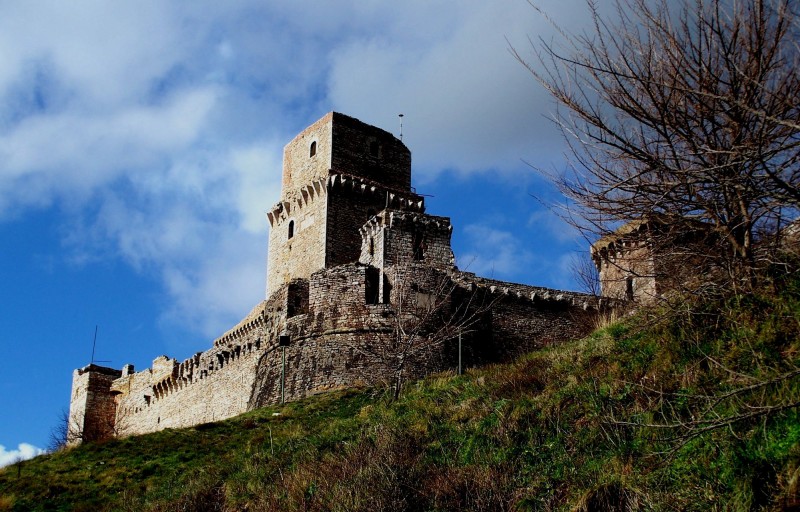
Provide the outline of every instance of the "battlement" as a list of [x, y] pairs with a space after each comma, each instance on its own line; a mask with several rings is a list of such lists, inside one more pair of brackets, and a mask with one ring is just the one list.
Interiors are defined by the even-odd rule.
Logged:
[[447, 269], [454, 268], [455, 260], [451, 245], [452, 226], [449, 218], [430, 215], [418, 212], [389, 209], [387, 208], [369, 218], [360, 230], [361, 240], [361, 253], [359, 259], [361, 263], [381, 268], [405, 262], [422, 262], [433, 267]]
[[705, 223], [688, 219], [675, 219], [665, 215], [654, 215], [627, 223], [612, 233], [601, 238], [590, 247], [590, 253], [599, 274], [602, 295], [616, 299], [644, 303], [656, 300], [668, 290], [674, 290], [684, 281], [697, 274], [697, 269], [703, 266], [702, 255], [713, 246], [714, 231]]
[[[425, 209], [424, 198], [413, 192], [389, 188], [377, 182], [345, 173], [332, 171], [330, 175], [326, 178], [317, 179], [304, 187], [288, 192], [283, 200], [276, 203], [266, 214], [271, 227], [276, 227], [285, 223], [290, 217], [320, 198], [327, 197], [329, 190], [337, 190], [348, 191], [371, 196], [380, 200], [384, 200], [387, 208], [403, 209], [422, 213]], [[304, 229], [304, 225], [295, 225], [294, 234]]]
[[325, 177], [334, 169], [367, 179], [396, 190], [411, 190], [411, 153], [401, 141], [386, 131], [340, 113], [330, 112], [295, 137], [284, 149], [283, 174], [282, 188], [284, 193], [304, 187], [309, 183]]
[[459, 272], [453, 278], [462, 288], [474, 291], [480, 290], [495, 296], [515, 299], [541, 305], [578, 307], [584, 310], [593, 310], [598, 311], [613, 306], [614, 302], [610, 298], [599, 297], [594, 295], [507, 282], [475, 276], [475, 273]]
[[411, 190], [411, 154], [407, 147], [390, 133], [345, 115], [331, 112], [295, 137], [284, 149], [282, 190], [280, 200], [266, 213], [270, 226], [267, 289], [270, 293], [293, 279], [308, 279], [314, 271], [356, 261], [360, 255], [359, 229], [368, 218], [385, 207], [424, 212], [424, 198]]
[[[376, 347], [390, 351], [398, 340], [397, 319], [413, 318], [413, 307], [443, 307], [442, 316], [461, 310], [476, 312], [478, 322], [459, 332], [460, 343], [424, 340], [423, 348], [411, 355], [402, 371], [406, 379], [454, 367], [462, 355], [466, 366], [505, 360], [520, 353], [586, 334], [597, 311], [608, 306], [609, 300], [576, 293], [486, 279], [457, 270], [451, 245], [452, 227], [449, 217], [426, 215], [424, 198], [411, 188], [411, 153], [392, 134], [339, 113], [329, 113], [299, 134], [284, 148], [283, 183], [280, 200], [266, 213], [270, 228], [266, 300], [257, 304], [240, 322], [214, 340], [210, 348], [181, 361], [163, 355], [154, 359], [152, 367], [135, 373], [129, 364], [121, 371], [93, 365], [74, 371], [70, 421], [81, 425], [80, 441], [195, 425], [223, 419], [262, 406], [342, 387], [392, 382], [398, 372]], [[426, 322], [419, 333], [435, 332], [437, 315], [422, 315]], [[491, 306], [485, 312], [478, 305]]]

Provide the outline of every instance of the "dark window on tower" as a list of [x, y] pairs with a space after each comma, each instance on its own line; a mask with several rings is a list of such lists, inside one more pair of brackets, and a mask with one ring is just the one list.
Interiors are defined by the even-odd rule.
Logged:
[[294, 220], [292, 220], [289, 222], [288, 229], [288, 239], [289, 239], [293, 238], [294, 234]]
[[365, 277], [365, 300], [366, 304], [378, 304], [380, 295], [379, 282], [380, 284], [380, 273], [378, 269], [373, 267], [366, 268]]
[[631, 300], [635, 299], [634, 298], [633, 277], [630, 276], [626, 278], [626, 299]]
[[415, 231], [413, 237], [413, 259], [420, 261], [424, 259], [425, 245], [423, 233], [419, 231]]
[[317, 150], [317, 142], [315, 141], [313, 141], [310, 146], [310, 152], [309, 156], [313, 158], [316, 154]]
[[306, 314], [308, 311], [309, 291], [307, 283], [302, 283], [294, 282], [289, 284], [287, 292], [287, 317], [291, 317], [302, 314]]
[[382, 302], [386, 304], [390, 303], [392, 286], [387, 276], [383, 273], [383, 280], [382, 278], [383, 288], [383, 293]]
[[370, 256], [374, 256], [374, 239], [375, 238], [371, 237], [369, 239], [369, 254]]

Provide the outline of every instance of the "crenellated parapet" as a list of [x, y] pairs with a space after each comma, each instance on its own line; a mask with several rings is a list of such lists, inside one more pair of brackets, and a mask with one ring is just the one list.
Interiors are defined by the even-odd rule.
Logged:
[[368, 219], [360, 229], [361, 247], [359, 262], [381, 268], [406, 262], [416, 262], [443, 269], [455, 268], [455, 260], [451, 245], [452, 226], [449, 218], [411, 211], [386, 208]]
[[322, 177], [300, 188], [285, 193], [283, 198], [272, 207], [267, 213], [267, 218], [271, 227], [273, 227], [286, 221], [293, 215], [293, 213], [309, 206], [316, 201], [326, 197], [328, 189], [328, 183], [329, 179]]
[[[583, 294], [481, 278], [457, 269], [451, 243], [453, 229], [449, 218], [425, 214], [425, 199], [411, 187], [411, 153], [405, 145], [390, 133], [338, 113], [329, 113], [296, 136], [284, 149], [281, 199], [265, 214], [270, 225], [266, 299], [255, 306], [241, 321], [212, 341], [211, 347], [181, 361], [165, 356], [156, 357], [151, 367], [137, 372], [128, 364], [121, 371], [92, 365], [75, 372], [70, 417], [86, 426], [84, 440], [197, 425], [234, 416], [254, 408], [354, 385], [380, 385], [396, 378], [391, 350], [407, 330], [402, 322], [424, 321], [413, 330], [424, 348], [410, 355], [403, 370], [407, 379], [455, 367], [458, 361], [471, 366], [506, 360], [520, 353], [584, 335], [593, 325], [597, 312], [612, 305], [610, 300]], [[454, 318], [455, 313], [474, 315], [473, 321], [437, 340], [432, 339], [444, 318]], [[602, 260], [612, 251], [628, 250], [641, 241], [614, 240], [597, 249]]]
[[385, 186], [375, 181], [342, 172], [332, 170], [330, 175], [326, 178], [321, 178], [298, 189], [286, 192], [283, 199], [275, 204], [266, 214], [271, 227], [284, 222], [292, 217], [296, 213], [320, 198], [324, 198], [331, 190], [352, 192], [372, 197], [384, 202], [387, 208], [421, 212], [425, 211], [424, 197], [413, 192], [394, 189]]
[[541, 305], [557, 305], [597, 311], [613, 307], [615, 302], [611, 299], [577, 292], [560, 290], [508, 282], [479, 277], [472, 273], [459, 271], [453, 274], [454, 281], [462, 288], [470, 290], [479, 290], [497, 297], [506, 297]]
[[[211, 349], [197, 353], [181, 362], [166, 356], [160, 356], [153, 361], [152, 367], [136, 373], [131, 372], [125, 373], [110, 384], [110, 391], [116, 398], [121, 431], [127, 433], [138, 433], [156, 430], [161, 424], [163, 408], [172, 412], [170, 420], [174, 426], [193, 424], [209, 415], [208, 410], [198, 411], [196, 406], [190, 407], [183, 413], [179, 404], [187, 405], [192, 403], [195, 395], [215, 394], [214, 389], [231, 389], [230, 380], [242, 385], [253, 378], [254, 367], [263, 356], [278, 347], [278, 336], [286, 330], [291, 286], [286, 286], [268, 299], [260, 303], [239, 323], [214, 341]], [[249, 396], [236, 398], [239, 403], [236, 407], [246, 407]]]
[[629, 222], [596, 241], [590, 248], [590, 253], [599, 274], [600, 287], [604, 296], [636, 303], [645, 303], [657, 300], [666, 292], [680, 288], [682, 284], [695, 278], [707, 264], [703, 256], [713, 250], [717, 236], [711, 226], [695, 220], [663, 215], [650, 216]]

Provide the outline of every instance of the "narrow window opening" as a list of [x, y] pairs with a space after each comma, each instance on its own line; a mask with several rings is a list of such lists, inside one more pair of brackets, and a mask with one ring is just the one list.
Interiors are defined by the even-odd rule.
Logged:
[[292, 220], [289, 222], [288, 229], [288, 239], [289, 239], [293, 238], [294, 234], [294, 220]]
[[293, 317], [302, 314], [306, 314], [308, 311], [309, 293], [308, 282], [294, 281], [289, 284], [287, 296], [287, 318]]
[[313, 141], [310, 146], [309, 156], [312, 157], [313, 157], [316, 155], [317, 151], [317, 142], [315, 141]]
[[391, 299], [391, 294], [392, 286], [387, 276], [383, 274], [382, 282], [383, 286], [382, 295], [382, 302], [385, 304], [389, 304]]
[[365, 300], [366, 304], [378, 304], [380, 296], [380, 274], [378, 269], [370, 267], [366, 269], [365, 276]]
[[633, 277], [629, 276], [626, 279], [626, 296], [627, 300], [631, 300], [631, 302], [634, 298]]
[[420, 261], [424, 259], [425, 246], [423, 233], [418, 231], [414, 233], [413, 242], [413, 256], [414, 260]]
[[371, 237], [369, 239], [369, 254], [370, 256], [374, 256], [374, 239], [375, 238]]

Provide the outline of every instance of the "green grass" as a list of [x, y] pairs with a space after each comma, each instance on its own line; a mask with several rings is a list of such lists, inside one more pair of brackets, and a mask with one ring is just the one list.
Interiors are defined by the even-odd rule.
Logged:
[[358, 389], [322, 395], [280, 407], [263, 408], [224, 422], [81, 446], [0, 470], [0, 510], [432, 510], [645, 510], [778, 510], [800, 505], [800, 379], [792, 373], [800, 364], [800, 283], [782, 280], [760, 295], [710, 300], [681, 308], [682, 313], [650, 310], [612, 324], [586, 338], [527, 355], [510, 364], [469, 370], [465, 375], [439, 374], [409, 385], [396, 402], [382, 389]]

